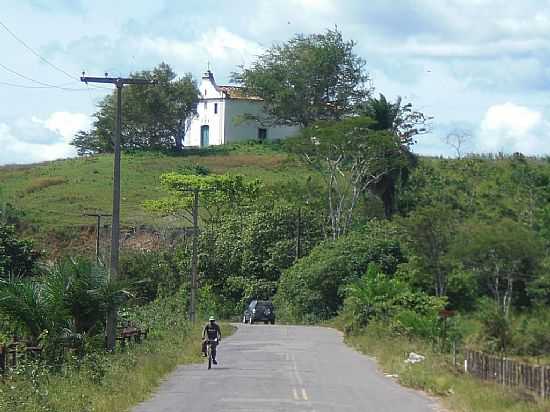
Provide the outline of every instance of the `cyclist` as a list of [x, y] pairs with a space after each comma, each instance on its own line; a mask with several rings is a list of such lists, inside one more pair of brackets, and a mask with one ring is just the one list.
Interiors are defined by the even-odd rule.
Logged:
[[215, 317], [210, 315], [209, 321], [205, 326], [203, 330], [202, 337], [203, 341], [202, 346], [203, 357], [207, 357], [207, 345], [208, 341], [211, 341], [212, 349], [212, 360], [214, 364], [217, 364], [216, 357], [216, 347], [221, 341], [221, 330], [219, 326], [215, 321]]

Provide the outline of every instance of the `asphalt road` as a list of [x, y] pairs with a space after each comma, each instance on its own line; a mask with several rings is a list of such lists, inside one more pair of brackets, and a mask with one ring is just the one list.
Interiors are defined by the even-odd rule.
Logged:
[[153, 398], [137, 406], [133, 412], [208, 412], [212, 411], [241, 412], [249, 411], [260, 412], [285, 411], [324, 412], [368, 411], [377, 412], [420, 412], [437, 411], [437, 406], [434, 401], [419, 393], [403, 387], [381, 373], [373, 361], [344, 345], [340, 332], [328, 328], [268, 325], [240, 325], [235, 334], [220, 343], [218, 356], [219, 364], [209, 371], [205, 364], [178, 367], [159, 388]]

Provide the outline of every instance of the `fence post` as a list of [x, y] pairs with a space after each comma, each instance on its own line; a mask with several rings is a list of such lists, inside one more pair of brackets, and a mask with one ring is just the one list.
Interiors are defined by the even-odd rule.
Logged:
[[545, 397], [546, 392], [545, 383], [545, 375], [546, 375], [545, 371], [546, 369], [544, 365], [541, 365], [540, 370], [540, 390], [541, 398], [544, 399]]

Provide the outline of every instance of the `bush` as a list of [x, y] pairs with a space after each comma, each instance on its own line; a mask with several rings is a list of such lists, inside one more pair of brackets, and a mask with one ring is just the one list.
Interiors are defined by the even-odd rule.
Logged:
[[404, 335], [426, 338], [434, 338], [437, 334], [437, 328], [438, 312], [444, 307], [446, 300], [430, 296], [420, 291], [412, 291], [409, 285], [398, 279], [391, 278], [380, 272], [375, 265], [370, 265], [366, 275], [349, 285], [346, 289], [347, 295], [342, 312], [349, 323], [345, 327], [348, 332], [356, 331], [367, 326], [373, 320], [386, 323], [393, 332]]
[[336, 314], [343, 304], [345, 286], [360, 279], [371, 263], [375, 263], [381, 272], [391, 275], [395, 272], [399, 263], [403, 262], [404, 258], [398, 241], [387, 238], [383, 230], [384, 225], [373, 222], [361, 230], [353, 232], [334, 241], [325, 241], [313, 249], [309, 255], [301, 259], [293, 266], [282, 274], [280, 281], [276, 299], [280, 314], [282, 311], [290, 320], [321, 319], [328, 319]]
[[522, 316], [517, 320], [518, 325], [514, 332], [513, 341], [513, 352], [519, 355], [541, 356], [550, 354], [550, 310], [546, 307], [541, 307], [536, 310], [528, 314]]

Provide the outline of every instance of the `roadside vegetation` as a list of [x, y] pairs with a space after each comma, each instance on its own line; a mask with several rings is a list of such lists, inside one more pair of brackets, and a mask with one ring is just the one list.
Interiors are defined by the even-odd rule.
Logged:
[[[238, 320], [251, 299], [273, 299], [279, 321], [315, 324], [328, 321], [343, 330], [350, 344], [376, 357], [384, 369], [404, 384], [441, 396], [452, 411], [547, 411], [549, 406], [518, 393], [462, 375], [460, 356], [466, 348], [543, 364], [550, 361], [550, 159], [528, 158], [520, 154], [462, 154], [452, 159], [419, 157], [413, 153], [414, 143], [429, 127], [430, 118], [399, 99], [391, 101], [369, 89], [365, 62], [354, 53], [354, 43], [343, 39], [341, 33], [330, 30], [322, 34], [294, 38], [265, 52], [255, 64], [234, 74], [234, 81], [263, 99], [275, 124], [301, 124], [303, 131], [281, 143], [248, 143], [227, 147], [178, 152], [170, 146], [179, 126], [172, 120], [162, 136], [170, 148], [141, 134], [139, 144], [128, 143], [123, 159], [123, 222], [127, 227], [145, 225], [155, 228], [158, 241], [125, 246], [121, 253], [121, 274], [116, 283], [108, 280], [104, 266], [90, 263], [92, 241], [80, 237], [83, 210], [110, 210], [111, 161], [105, 125], [98, 123], [82, 144], [100, 140], [104, 146], [83, 152], [90, 156], [32, 166], [1, 168], [0, 263], [0, 344], [14, 334], [43, 349], [38, 361], [23, 362], [0, 385], [7, 410], [89, 410], [124, 410], [147, 395], [159, 378], [178, 363], [196, 360], [197, 350], [189, 344], [195, 331], [186, 320], [193, 246], [188, 230], [194, 191], [200, 191], [200, 229], [198, 240], [199, 314]], [[114, 306], [120, 309], [120, 318], [150, 329], [152, 335], [143, 343], [110, 355], [103, 350], [105, 315]], [[411, 351], [425, 355], [425, 361], [412, 365], [403, 362]], [[106, 99], [96, 115], [98, 121], [113, 114]], [[159, 227], [174, 229], [175, 236], [163, 235]], [[29, 401], [12, 408], [31, 390]], [[135, 129], [159, 130], [136, 123]]]

